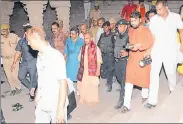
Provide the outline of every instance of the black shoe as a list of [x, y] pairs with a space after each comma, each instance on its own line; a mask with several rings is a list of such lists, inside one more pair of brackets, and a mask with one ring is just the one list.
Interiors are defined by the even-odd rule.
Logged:
[[18, 111], [22, 109], [23, 108], [22, 104], [21, 106], [16, 106], [18, 107], [13, 108], [13, 111]]
[[19, 103], [17, 103], [13, 105], [11, 106], [14, 107], [23, 106]]
[[22, 89], [16, 89], [16, 94], [20, 94], [22, 91]]
[[17, 103], [13, 105], [12, 104], [13, 110], [14, 111], [18, 111], [23, 108], [23, 105], [19, 104], [21, 103]]
[[71, 114], [67, 115], [67, 120], [69, 120], [73, 117], [70, 115]]
[[5, 95], [1, 95], [1, 98], [5, 98], [6, 96]]
[[116, 89], [116, 92], [120, 92], [121, 90], [120, 89]]
[[120, 109], [123, 105], [124, 102], [122, 101], [118, 101], [117, 106], [116, 104], [115, 109]]
[[148, 99], [146, 98], [142, 98], [142, 104]]
[[33, 102], [35, 100], [33, 98], [29, 98], [29, 102]]
[[147, 105], [146, 103], [144, 107], [145, 107], [149, 109], [156, 107], [156, 105], [153, 105], [149, 103], [147, 103]]
[[107, 85], [107, 89], [106, 92], [111, 92], [112, 88], [112, 85]]
[[1, 81], [1, 84], [5, 83], [5, 81]]
[[5, 119], [2, 119], [1, 122], [1, 124], [6, 124]]
[[16, 94], [16, 90], [12, 90], [10, 94], [10, 96], [14, 96]]

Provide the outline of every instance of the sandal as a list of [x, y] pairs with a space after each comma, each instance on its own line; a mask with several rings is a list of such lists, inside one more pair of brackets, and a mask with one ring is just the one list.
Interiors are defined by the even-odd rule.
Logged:
[[11, 106], [14, 107], [23, 106], [19, 103], [17, 103], [13, 105]]
[[124, 113], [126, 113], [130, 111], [131, 110], [126, 107], [127, 106], [122, 106], [121, 112]]
[[6, 96], [5, 95], [1, 95], [1, 98], [5, 98]]
[[153, 105], [149, 103], [145, 104], [145, 107], [149, 109], [151, 109], [157, 106], [155, 105]]
[[14, 111], [18, 111], [22, 109], [23, 107], [24, 106], [20, 105], [16, 107], [12, 110]]

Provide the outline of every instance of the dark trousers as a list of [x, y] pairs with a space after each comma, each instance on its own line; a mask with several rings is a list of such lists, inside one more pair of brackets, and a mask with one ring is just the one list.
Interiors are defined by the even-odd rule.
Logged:
[[[20, 81], [21, 81], [24, 86], [30, 90], [32, 88], [36, 88], [37, 84], [37, 78], [38, 78], [36, 66], [34, 64], [31, 68], [31, 65], [30, 67], [26, 65], [20, 65], [19, 72], [18, 73], [18, 77]], [[30, 81], [26, 78], [27, 74], [28, 73], [29, 73]]]
[[116, 78], [118, 82], [119, 83], [121, 88], [120, 93], [119, 101], [124, 101], [125, 86], [126, 76], [126, 70], [127, 60], [125, 59], [117, 59], [115, 62], [115, 72]]
[[101, 68], [101, 76], [103, 79], [107, 79], [107, 84], [112, 85], [113, 81], [113, 77], [114, 67], [114, 55], [112, 54], [102, 54], [103, 65], [102, 63]]

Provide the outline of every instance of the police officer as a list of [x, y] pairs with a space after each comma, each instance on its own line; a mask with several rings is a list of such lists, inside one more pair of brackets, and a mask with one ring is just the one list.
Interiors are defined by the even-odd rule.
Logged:
[[[13, 63], [12, 68], [12, 72], [14, 69], [15, 65], [21, 57], [22, 55], [22, 60], [20, 66], [18, 75], [19, 79], [25, 86], [27, 88], [30, 90], [30, 101], [32, 101], [34, 97], [35, 87], [36, 89], [37, 83], [37, 71], [36, 67], [37, 57], [38, 51], [33, 50], [28, 44], [28, 41], [26, 39], [26, 31], [32, 27], [30, 24], [25, 24], [27, 25], [24, 25], [25, 34], [24, 37], [20, 40], [19, 41], [16, 47], [16, 54], [15, 54]], [[26, 77], [28, 72], [30, 78], [30, 82]]]
[[20, 39], [17, 34], [10, 33], [9, 29], [9, 25], [5, 24], [2, 24], [1, 27], [1, 42], [2, 40], [1, 45], [1, 47], [3, 66], [7, 79], [8, 82], [11, 88], [11, 91], [10, 96], [12, 95], [19, 94], [21, 91], [21, 84], [18, 78], [19, 63], [18, 65], [18, 62], [15, 66], [15, 71], [12, 72], [11, 70], [11, 66], [14, 58], [13, 58], [15, 54], [16, 53], [15, 48], [17, 44]]
[[113, 35], [114, 52], [115, 64], [115, 72], [117, 80], [120, 85], [120, 96], [117, 105], [114, 107], [117, 109], [121, 108], [123, 104], [124, 100], [124, 92], [126, 73], [126, 67], [128, 56], [128, 51], [126, 49], [127, 44], [129, 43], [128, 28], [128, 21], [124, 19], [121, 19], [117, 22], [116, 27], [117, 25], [117, 30], [115, 34], [116, 35]]
[[110, 92], [112, 89], [113, 78], [114, 64], [114, 49], [113, 45], [112, 40], [113, 33], [110, 30], [110, 23], [111, 22], [107, 21], [103, 24], [102, 28], [103, 26], [104, 33], [102, 33], [99, 40], [98, 45], [100, 49], [102, 54], [103, 64], [101, 66], [101, 77], [105, 79], [107, 79], [107, 92]]

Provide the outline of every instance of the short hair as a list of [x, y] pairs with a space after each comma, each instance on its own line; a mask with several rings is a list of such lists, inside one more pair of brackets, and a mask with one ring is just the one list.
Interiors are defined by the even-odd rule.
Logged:
[[141, 19], [141, 13], [138, 11], [133, 11], [130, 16], [130, 18], [137, 18]]
[[145, 13], [145, 17], [149, 20], [149, 15], [150, 11], [148, 11]]
[[34, 34], [38, 35], [40, 38], [40, 39], [45, 40], [46, 36], [46, 34], [43, 28], [39, 27], [35, 27], [37, 26], [33, 27], [28, 30], [27, 31], [27, 38], [30, 39], [28, 38]]
[[80, 27], [84, 25], [86, 26], [86, 29], [88, 29], [88, 25], [86, 24], [81, 24], [81, 26]]
[[150, 19], [149, 18], [149, 14], [152, 13], [157, 14], [156, 10], [154, 9], [150, 9], [152, 10], [147, 11], [145, 15], [145, 16], [149, 21]]
[[94, 35], [90, 32], [87, 32], [85, 35], [87, 34], [91, 36], [92, 38], [93, 36]]
[[155, 9], [151, 9], [149, 13], [149, 14], [152, 13], [157, 14], [157, 11]]
[[23, 27], [24, 31], [25, 32], [26, 32], [33, 27], [30, 25], [27, 26]]
[[110, 18], [109, 21], [111, 23], [116, 23], [118, 21], [114, 18]]
[[144, 0], [139, 0], [139, 3], [144, 2]]
[[98, 21], [103, 20], [101, 21], [105, 22], [105, 18], [102, 17], [98, 19]]
[[70, 33], [71, 31], [75, 31], [78, 35], [79, 33], [79, 29], [76, 27], [74, 27], [70, 29]]
[[58, 22], [54, 22], [50, 25], [57, 25], [55, 26], [60, 27], [59, 23]]
[[181, 5], [179, 10], [179, 14], [181, 14], [181, 10], [183, 6], [183, 5]]
[[106, 26], [110, 26], [110, 22], [108, 21], [107, 21], [103, 23], [102, 27]]
[[167, 0], [157, 0], [156, 5], [159, 5], [161, 2], [163, 6], [168, 6], [168, 4]]
[[14, 33], [15, 35], [15, 31], [13, 30], [11, 30], [10, 33]]

